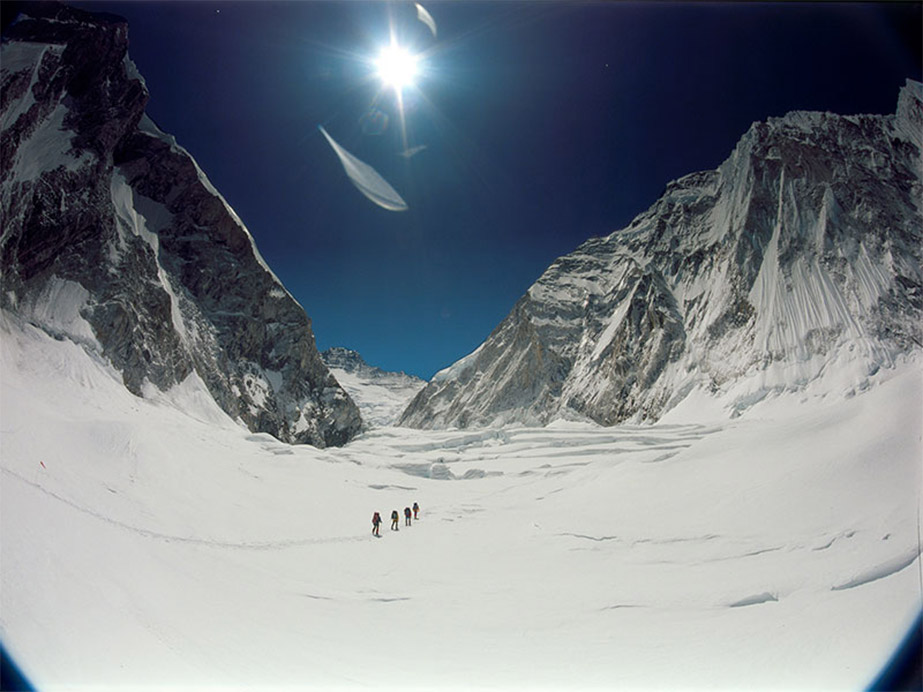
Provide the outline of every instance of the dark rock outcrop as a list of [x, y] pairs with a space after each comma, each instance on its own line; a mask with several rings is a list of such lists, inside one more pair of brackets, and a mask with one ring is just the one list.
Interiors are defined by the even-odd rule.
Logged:
[[282, 440], [323, 446], [344, 444], [362, 427], [358, 409], [325, 367], [316, 348], [309, 318], [260, 258], [249, 232], [190, 156], [144, 114], [149, 92], [128, 55], [128, 25], [119, 17], [87, 13], [55, 3], [21, 3], [17, 19], [4, 28], [0, 112], [2, 124], [2, 166], [0, 170], [2, 305], [56, 336], [75, 340], [109, 360], [121, 373], [126, 387], [140, 396], [148, 385], [164, 390], [197, 376], [220, 407], [254, 431], [267, 432]]

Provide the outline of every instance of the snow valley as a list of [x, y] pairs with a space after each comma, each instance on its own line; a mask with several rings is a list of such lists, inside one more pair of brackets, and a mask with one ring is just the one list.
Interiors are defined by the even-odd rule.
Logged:
[[[317, 350], [309, 317], [262, 259], [248, 230], [189, 154], [145, 114], [147, 87], [128, 55], [125, 22], [48, 3], [35, 5], [8, 28], [3, 44], [3, 138], [0, 322], [0, 639], [38, 688], [175, 686], [477, 689], [698, 688], [859, 688], [873, 680], [921, 610], [920, 512], [923, 400], [920, 162], [923, 86], [908, 80], [892, 116], [795, 113], [753, 125], [719, 169], [684, 176], [631, 225], [555, 261], [479, 348], [427, 382], [374, 368], [348, 349]], [[420, 519], [374, 538], [369, 520], [418, 503]]]
[[[4, 641], [38, 687], [166, 685], [482, 688], [859, 688], [871, 680], [898, 644], [921, 603], [916, 521], [920, 483], [920, 364], [908, 364], [864, 394], [842, 401], [773, 409], [736, 420], [603, 428], [585, 424], [443, 432], [378, 427], [337, 450], [291, 445], [244, 430], [193, 387], [142, 400], [127, 392], [114, 373], [75, 345], [6, 319], [3, 326], [2, 617]], [[375, 540], [369, 523], [374, 509], [386, 516], [418, 501], [421, 520]]]

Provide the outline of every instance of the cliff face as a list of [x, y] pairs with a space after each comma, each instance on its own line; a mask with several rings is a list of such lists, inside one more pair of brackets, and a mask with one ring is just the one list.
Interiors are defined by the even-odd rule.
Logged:
[[263, 262], [247, 229], [186, 151], [143, 114], [149, 93], [128, 54], [128, 26], [121, 18], [86, 13], [52, 3], [22, 4], [18, 19], [4, 30], [2, 47], [0, 209], [4, 218], [0, 249], [3, 287], [0, 305], [61, 338], [72, 339], [113, 364], [129, 390], [141, 396], [146, 386], [167, 389], [191, 376], [199, 377], [218, 405], [253, 431], [268, 432], [283, 440], [320, 446], [344, 444], [361, 428], [360, 412], [320, 360], [308, 316]]
[[624, 229], [590, 241], [553, 263], [476, 352], [437, 375], [404, 412], [400, 423], [413, 427], [450, 427], [509, 422], [546, 423], [558, 417], [588, 418], [606, 425], [629, 419], [655, 420], [698, 387], [720, 397], [735, 412], [769, 394], [796, 390], [838, 371], [861, 387], [861, 379], [923, 343], [923, 224], [920, 207], [923, 191], [920, 154], [923, 113], [920, 83], [909, 83], [900, 93], [896, 116], [841, 116], [800, 111], [753, 125], [718, 170], [695, 173], [669, 184], [661, 199]]
[[371, 427], [391, 426], [397, 421], [407, 404], [426, 384], [424, 380], [402, 372], [392, 372], [367, 364], [359, 353], [342, 347], [334, 347], [321, 353], [323, 360], [340, 383], [359, 407], [364, 423]]

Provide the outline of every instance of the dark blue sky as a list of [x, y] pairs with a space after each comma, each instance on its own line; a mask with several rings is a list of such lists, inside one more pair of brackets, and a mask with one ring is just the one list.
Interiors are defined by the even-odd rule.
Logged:
[[[190, 152], [247, 225], [265, 259], [311, 317], [319, 347], [344, 346], [358, 350], [370, 364], [427, 377], [475, 349], [554, 259], [573, 250], [585, 239], [615, 231], [653, 203], [672, 178], [720, 165], [752, 122], [798, 109], [853, 113], [892, 113], [905, 78], [921, 79], [921, 4], [472, 2], [447, 0], [423, 3], [438, 24], [438, 40], [418, 21], [412, 3], [314, 2], [75, 2], [76, 7], [118, 13], [130, 21], [130, 52], [151, 90], [148, 114]], [[367, 61], [388, 41], [389, 25], [425, 53], [424, 74], [404, 100], [408, 143], [428, 148], [405, 160], [395, 100], [380, 90]], [[351, 183], [317, 127], [319, 123], [349, 151], [377, 169], [402, 195], [410, 209], [396, 214], [373, 205]], [[364, 135], [361, 120], [373, 104], [389, 117], [389, 127], [379, 135]]]

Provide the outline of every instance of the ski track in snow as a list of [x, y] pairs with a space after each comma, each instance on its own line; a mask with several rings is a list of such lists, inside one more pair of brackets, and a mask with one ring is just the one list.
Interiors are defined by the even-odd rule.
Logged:
[[310, 545], [364, 541], [369, 540], [367, 536], [354, 535], [333, 537], [263, 541], [236, 542], [168, 534], [131, 525], [93, 510], [25, 478], [21, 475], [5, 468], [0, 468], [1, 472], [38, 491], [86, 515], [90, 516], [100, 521], [143, 537], [168, 543], [188, 544], [220, 549], [260, 551], [289, 549]]

